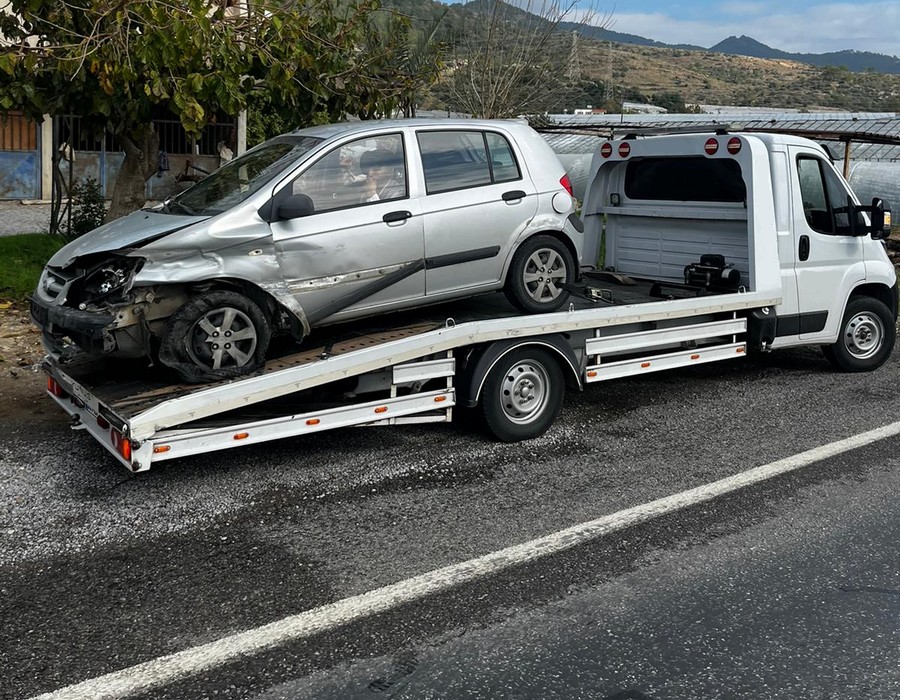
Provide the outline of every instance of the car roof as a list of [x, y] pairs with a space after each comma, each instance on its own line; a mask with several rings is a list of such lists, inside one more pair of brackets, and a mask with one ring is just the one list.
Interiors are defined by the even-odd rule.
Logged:
[[358, 121], [310, 127], [292, 131], [291, 135], [305, 136], [328, 139], [338, 136], [388, 131], [406, 127], [447, 127], [477, 129], [501, 126], [508, 127], [528, 124], [523, 120], [495, 120], [448, 118], [437, 119], [429, 118], [411, 119]]

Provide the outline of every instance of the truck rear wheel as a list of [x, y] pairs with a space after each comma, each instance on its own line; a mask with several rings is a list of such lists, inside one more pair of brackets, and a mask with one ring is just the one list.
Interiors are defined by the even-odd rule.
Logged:
[[823, 352], [828, 360], [838, 369], [845, 372], [855, 372], [870, 371], [878, 368], [889, 358], [895, 343], [896, 329], [894, 319], [890, 311], [882, 302], [870, 297], [858, 297], [851, 300], [847, 305], [842, 322], [840, 335], [836, 343], [823, 347]]
[[538, 437], [548, 429], [559, 412], [564, 396], [564, 375], [557, 360], [543, 349], [526, 347], [515, 350], [500, 358], [488, 374], [484, 385], [480, 403], [486, 426], [493, 436], [504, 442], [514, 442]]

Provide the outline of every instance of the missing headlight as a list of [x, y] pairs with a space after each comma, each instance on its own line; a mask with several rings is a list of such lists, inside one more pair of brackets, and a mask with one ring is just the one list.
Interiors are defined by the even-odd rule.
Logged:
[[143, 264], [143, 259], [137, 258], [123, 258], [111, 259], [100, 265], [86, 275], [83, 286], [85, 302], [95, 302], [106, 299], [116, 294], [123, 294], [128, 291], [131, 282], [135, 274]]

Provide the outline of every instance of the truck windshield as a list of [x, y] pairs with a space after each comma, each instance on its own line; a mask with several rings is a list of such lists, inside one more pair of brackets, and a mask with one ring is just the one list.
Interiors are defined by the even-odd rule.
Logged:
[[323, 140], [319, 138], [282, 136], [260, 145], [226, 164], [187, 190], [166, 202], [162, 209], [163, 213], [203, 216], [216, 215], [247, 199]]

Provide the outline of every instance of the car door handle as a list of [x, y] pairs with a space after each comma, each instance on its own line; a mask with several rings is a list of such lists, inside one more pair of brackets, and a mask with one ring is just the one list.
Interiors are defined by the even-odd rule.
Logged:
[[519, 190], [514, 190], [506, 192], [502, 195], [502, 199], [506, 202], [516, 201], [522, 199], [526, 196], [526, 192]]
[[810, 241], [809, 236], [804, 234], [800, 236], [798, 255], [800, 261], [804, 261], [808, 260], [810, 252]]
[[383, 221], [386, 223], [394, 223], [406, 220], [412, 217], [412, 213], [409, 211], [395, 211], [387, 213], [383, 217]]

